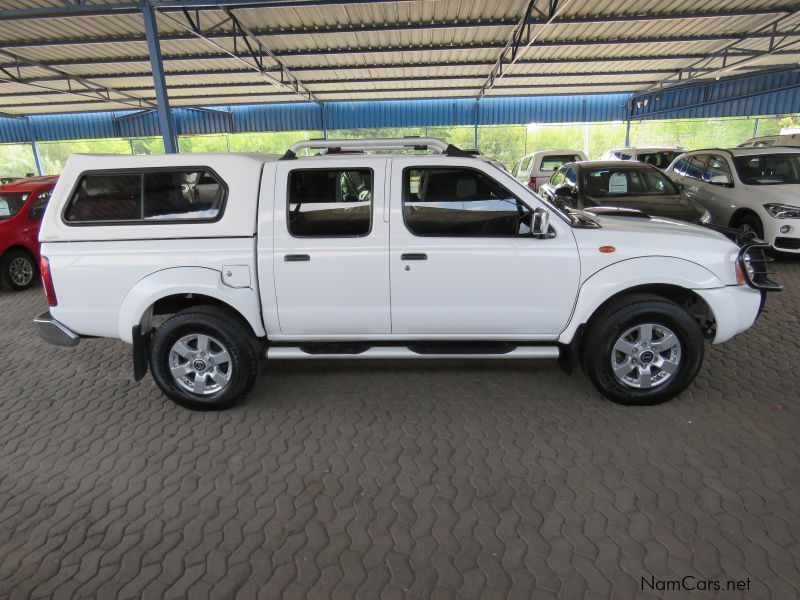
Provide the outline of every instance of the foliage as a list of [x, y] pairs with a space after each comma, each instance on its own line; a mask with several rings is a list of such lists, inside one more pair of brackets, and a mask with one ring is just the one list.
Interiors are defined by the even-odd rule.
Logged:
[[[480, 126], [478, 130], [478, 148], [485, 154], [497, 158], [511, 168], [524, 154], [543, 149], [584, 150], [590, 158], [597, 158], [608, 149], [624, 145], [626, 124], [621, 122], [587, 123]], [[678, 145], [690, 149], [706, 147], [732, 147], [755, 134], [755, 118], [703, 119], [637, 121], [630, 124], [630, 143], [635, 146], [656, 145]], [[322, 131], [290, 131], [181, 136], [179, 142], [181, 152], [256, 152], [268, 154], [283, 154], [290, 145], [301, 140], [324, 137]], [[164, 153], [163, 142], [159, 136], [150, 138], [86, 140], [38, 143], [44, 173], [60, 173], [69, 155], [73, 153], [154, 154]], [[475, 147], [475, 127], [455, 126], [377, 128], [329, 131], [329, 138], [361, 139], [371, 137], [423, 136], [440, 138], [461, 148], [469, 149]], [[0, 176], [23, 176], [36, 170], [30, 144], [0, 145]], [[758, 116], [758, 135], [776, 135], [784, 127], [800, 126], [800, 115]]]

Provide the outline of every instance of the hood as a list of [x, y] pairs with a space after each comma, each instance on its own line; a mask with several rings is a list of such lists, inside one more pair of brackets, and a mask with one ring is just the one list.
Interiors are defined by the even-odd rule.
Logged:
[[[739, 247], [720, 233], [704, 227], [680, 221], [658, 217], [651, 218], [591, 215], [590, 218], [599, 224], [600, 228], [573, 228], [583, 265], [586, 259], [587, 275], [606, 265], [595, 263], [599, 260], [615, 262], [647, 256], [665, 256], [687, 260], [702, 266], [715, 275], [726, 285], [735, 285], [735, 261], [739, 251]], [[616, 250], [613, 254], [599, 254], [597, 248], [605, 245], [614, 246]]]
[[751, 197], [755, 199], [761, 199], [763, 204], [770, 203], [780, 203], [800, 207], [800, 184], [775, 184], [773, 185], [749, 185], [743, 186]]
[[654, 217], [665, 217], [669, 219], [676, 219], [682, 221], [694, 222], [700, 219], [706, 211], [701, 206], [684, 195], [666, 195], [629, 196], [616, 198], [589, 198], [599, 206], [611, 206], [623, 208], [634, 208]]

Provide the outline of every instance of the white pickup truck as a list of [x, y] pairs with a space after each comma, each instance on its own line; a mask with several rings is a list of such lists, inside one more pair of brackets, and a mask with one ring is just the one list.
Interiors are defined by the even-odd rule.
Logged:
[[[133, 344], [134, 377], [141, 380], [149, 367], [162, 391], [181, 405], [198, 409], [223, 409], [245, 396], [254, 384], [261, 359], [398, 359], [403, 358], [558, 359], [568, 372], [578, 362], [601, 394], [623, 404], [651, 404], [674, 397], [692, 382], [702, 362], [705, 339], [720, 344], [753, 325], [763, 305], [764, 289], [779, 288], [767, 276], [762, 243], [739, 247], [717, 232], [632, 211], [598, 208], [596, 213], [560, 210], [490, 163], [435, 139], [405, 138], [361, 141], [309, 141], [294, 145], [283, 157], [242, 154], [191, 154], [156, 156], [71, 156], [58, 183], [41, 225], [41, 271], [50, 309], [35, 320], [40, 335], [51, 343], [74, 347], [82, 338], [111, 337]], [[302, 149], [323, 149], [315, 156], [297, 157]]]

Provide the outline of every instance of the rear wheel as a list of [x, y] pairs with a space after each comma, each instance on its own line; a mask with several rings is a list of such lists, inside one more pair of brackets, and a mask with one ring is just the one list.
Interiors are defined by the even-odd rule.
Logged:
[[704, 352], [704, 341], [701, 329], [694, 319], [677, 304], [657, 296], [638, 295], [623, 298], [596, 317], [590, 325], [582, 345], [582, 366], [593, 384], [602, 394], [617, 403], [628, 405], [645, 405], [656, 404], [669, 400], [687, 388], [694, 379], [701, 365]]
[[259, 358], [254, 337], [240, 320], [215, 307], [199, 307], [181, 312], [168, 320], [155, 332], [152, 343], [150, 361], [154, 378], [163, 393], [182, 406], [197, 410], [221, 410], [229, 407], [245, 396], [252, 389], [258, 373]]
[[14, 291], [20, 291], [28, 288], [33, 284], [36, 274], [36, 266], [33, 257], [26, 252], [19, 250], [10, 250], [5, 254], [0, 262], [0, 278], [5, 287]]

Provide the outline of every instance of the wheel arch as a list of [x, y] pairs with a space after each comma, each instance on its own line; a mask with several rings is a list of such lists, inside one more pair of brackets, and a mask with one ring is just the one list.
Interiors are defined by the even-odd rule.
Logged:
[[129, 343], [133, 342], [134, 328], [139, 327], [142, 334], [151, 328], [153, 316], [173, 314], [195, 306], [211, 306], [223, 309], [244, 322], [255, 337], [260, 338], [267, 334], [261, 321], [260, 305], [257, 292], [252, 288], [233, 288], [223, 284], [220, 271], [202, 267], [177, 267], [156, 272], [142, 279], [130, 289], [122, 303], [118, 319], [119, 338]]
[[729, 227], [735, 227], [737, 222], [746, 215], [751, 215], [757, 218], [761, 222], [763, 227], [763, 220], [757, 212], [751, 208], [747, 207], [740, 207], [734, 211], [730, 218], [729, 223]]
[[724, 283], [705, 267], [687, 260], [668, 257], [643, 257], [614, 264], [594, 274], [582, 284], [570, 321], [560, 335], [558, 341], [562, 344], [570, 344], [581, 326], [587, 326], [591, 320], [611, 305], [628, 296], [643, 294], [655, 295], [667, 299], [687, 308], [705, 331], [715, 322], [715, 314], [708, 302], [694, 290], [724, 287]]

